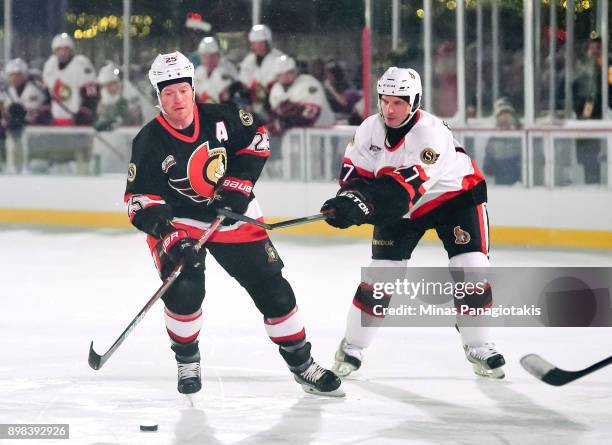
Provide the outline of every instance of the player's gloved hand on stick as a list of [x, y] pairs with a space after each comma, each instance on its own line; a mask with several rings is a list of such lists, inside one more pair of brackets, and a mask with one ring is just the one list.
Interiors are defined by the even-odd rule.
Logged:
[[343, 190], [337, 196], [326, 201], [321, 208], [321, 213], [329, 213], [326, 222], [332, 226], [339, 228], [347, 228], [353, 225], [360, 225], [366, 223], [371, 218], [373, 207], [362, 193], [352, 190]]
[[188, 237], [188, 235], [186, 231], [178, 229], [171, 232], [164, 236], [162, 240], [162, 246], [163, 250], [175, 264], [183, 262], [185, 270], [190, 269], [199, 269], [203, 270], [203, 265], [199, 251], [196, 250], [197, 240]]
[[[244, 214], [248, 208], [250, 195], [252, 191], [252, 182], [229, 177], [224, 179], [220, 189], [217, 193], [217, 197], [215, 199], [215, 208], [224, 208], [236, 213]], [[224, 226], [235, 224], [236, 220], [226, 217], [222, 223]]]

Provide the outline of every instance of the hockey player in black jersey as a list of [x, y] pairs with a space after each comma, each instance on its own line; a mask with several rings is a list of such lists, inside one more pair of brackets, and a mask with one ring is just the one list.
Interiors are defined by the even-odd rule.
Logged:
[[202, 323], [202, 304], [205, 292], [204, 262], [207, 249], [225, 270], [245, 288], [264, 317], [265, 328], [271, 340], [279, 346], [279, 351], [297, 381], [308, 392], [333, 396], [344, 396], [338, 376], [313, 361], [292, 288], [281, 274], [283, 263], [264, 229], [227, 218], [201, 251], [195, 248], [197, 241], [217, 215], [217, 209], [224, 208], [258, 219], [263, 217], [252, 191], [269, 154], [269, 143], [266, 129], [249, 113], [230, 105], [196, 104], [193, 86], [194, 67], [182, 53], [175, 52], [157, 56], [149, 72], [149, 78], [157, 94], [161, 113], [144, 127], [134, 139], [125, 195], [129, 217], [133, 225], [145, 233], [160, 277], [164, 280], [178, 262], [185, 262], [183, 272], [163, 297], [166, 327], [178, 365], [178, 392], [188, 394], [201, 390], [200, 354], [198, 344], [198, 336]]

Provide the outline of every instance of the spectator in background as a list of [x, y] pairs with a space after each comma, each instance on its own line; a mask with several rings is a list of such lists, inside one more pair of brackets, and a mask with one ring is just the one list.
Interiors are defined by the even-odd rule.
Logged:
[[272, 47], [272, 33], [269, 27], [263, 24], [259, 24], [252, 27], [248, 35], [251, 52], [241, 61], [239, 69], [239, 77], [241, 82], [250, 93], [252, 109], [255, 113], [265, 115], [267, 111], [268, 95], [271, 88], [276, 79], [276, 63], [278, 59], [282, 54], [278, 49]]
[[26, 125], [46, 125], [51, 123], [50, 106], [50, 99], [47, 91], [30, 79], [28, 73], [28, 66], [26, 62], [19, 58], [8, 61], [5, 71], [8, 81], [8, 87], [2, 97], [2, 125], [9, 131], [19, 131]]
[[[587, 54], [588, 62], [582, 65], [582, 72], [578, 74], [573, 86], [575, 113], [579, 119], [599, 119], [603, 118], [602, 95], [602, 68], [603, 58], [601, 37], [589, 40]], [[577, 162], [584, 166], [585, 184], [597, 184], [601, 182], [601, 139], [577, 139]], [[608, 57], [608, 107], [612, 107], [612, 58]]]
[[436, 94], [434, 101], [434, 113], [442, 117], [452, 117], [458, 112], [457, 95], [457, 74], [456, 51], [455, 44], [450, 41], [445, 41], [437, 47], [434, 57], [434, 81]]
[[280, 132], [292, 127], [329, 126], [333, 125], [335, 121], [334, 116], [324, 91], [323, 85], [315, 78], [308, 74], [298, 74], [295, 59], [283, 54], [277, 61], [276, 70], [276, 81], [270, 93], [270, 106], [273, 123], [270, 127], [270, 131]]
[[362, 97], [361, 93], [353, 87], [347, 77], [344, 67], [339, 63], [335, 61], [331, 61], [325, 64], [324, 71], [324, 85], [326, 96], [334, 113], [336, 113], [336, 120], [345, 120], [349, 123], [356, 113], [361, 118], [361, 114], [355, 107]]
[[94, 123], [96, 108], [99, 97], [94, 68], [90, 60], [82, 54], [74, 55], [74, 42], [65, 32], [54, 37], [51, 45], [53, 53], [46, 62], [43, 69], [43, 81], [51, 96], [52, 102], [51, 111], [54, 125], [90, 125]]
[[139, 98], [135, 96], [129, 97], [122, 93], [122, 87], [119, 69], [112, 63], [106, 65], [100, 69], [97, 80], [100, 87], [100, 100], [97, 107], [97, 119], [93, 127], [99, 131], [103, 131], [110, 130], [118, 125], [133, 126], [142, 125], [143, 121]]
[[[489, 138], [486, 147], [483, 168], [485, 174], [494, 178], [497, 185], [512, 185], [521, 180], [521, 140], [516, 138], [511, 138], [501, 135]], [[515, 130], [520, 128], [520, 123], [515, 110], [509, 102], [504, 98], [496, 100], [495, 109], [496, 128], [502, 130]]]
[[230, 87], [238, 78], [238, 73], [233, 64], [221, 56], [218, 42], [212, 37], [204, 37], [198, 47], [198, 53], [202, 64], [196, 68], [194, 78], [194, 85], [198, 100], [203, 102], [226, 103], [230, 101]]

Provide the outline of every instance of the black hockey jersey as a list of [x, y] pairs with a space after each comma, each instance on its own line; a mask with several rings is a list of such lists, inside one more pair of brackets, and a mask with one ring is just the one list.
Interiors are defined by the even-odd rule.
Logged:
[[216, 217], [216, 210], [211, 206], [216, 188], [222, 183], [226, 183], [253, 198], [252, 188], [259, 176], [269, 153], [269, 139], [265, 128], [251, 114], [232, 105], [196, 104], [194, 108], [194, 123], [184, 130], [177, 130], [170, 126], [161, 114], [144, 126], [133, 141], [131, 158], [128, 170], [127, 184], [124, 197], [130, 219], [137, 228], [153, 236], [160, 236], [159, 229], [169, 223], [174, 218], [186, 218], [198, 221], [210, 221]]

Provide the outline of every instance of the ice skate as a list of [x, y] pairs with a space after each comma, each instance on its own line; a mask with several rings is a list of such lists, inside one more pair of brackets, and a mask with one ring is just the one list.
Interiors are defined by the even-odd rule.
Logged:
[[177, 388], [179, 393], [184, 394], [192, 394], [200, 391], [202, 387], [201, 380], [201, 368], [199, 362], [194, 362], [192, 363], [177, 363], [178, 367], [178, 384]]
[[295, 379], [302, 387], [305, 392], [313, 394], [334, 397], [343, 397], [345, 394], [341, 387], [341, 381], [336, 374], [331, 371], [324, 368], [319, 365], [311, 358], [303, 371], [292, 370]]
[[335, 354], [335, 362], [333, 366], [332, 371], [341, 377], [346, 377], [354, 371], [359, 369], [361, 366], [363, 355], [363, 349], [356, 346], [348, 344], [345, 338], [343, 338]]
[[505, 362], [503, 355], [496, 351], [494, 343], [485, 343], [478, 346], [472, 346], [464, 345], [464, 350], [468, 361], [472, 364], [475, 374], [484, 377], [497, 379], [501, 379], [505, 377], [503, 366]]

